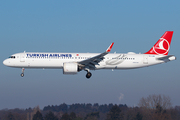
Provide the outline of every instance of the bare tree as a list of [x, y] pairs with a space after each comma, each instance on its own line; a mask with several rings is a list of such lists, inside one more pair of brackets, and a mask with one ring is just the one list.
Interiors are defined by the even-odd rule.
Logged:
[[154, 95], [150, 95], [146, 98], [142, 97], [144, 98], [141, 98], [138, 105], [139, 105], [139, 107], [147, 108], [151, 109], [155, 109], [158, 107], [156, 106], [161, 106], [163, 110], [168, 109], [170, 109], [172, 106], [171, 100], [169, 96], [161, 95], [160, 94], [158, 95], [152, 94]]
[[144, 97], [140, 99], [139, 104], [138, 104], [141, 109], [143, 110], [142, 115], [143, 113], [143, 119], [150, 120], [171, 120], [171, 116], [167, 113], [167, 110], [170, 110], [171, 106], [172, 108], [171, 100], [169, 96], [162, 95], [158, 95], [152, 94], [154, 95], [150, 95], [146, 98], [144, 98]]
[[27, 115], [27, 120], [32, 120], [34, 115], [38, 112], [36, 111], [40, 111], [40, 108], [41, 107], [37, 106], [33, 108], [32, 112], [28, 112]]

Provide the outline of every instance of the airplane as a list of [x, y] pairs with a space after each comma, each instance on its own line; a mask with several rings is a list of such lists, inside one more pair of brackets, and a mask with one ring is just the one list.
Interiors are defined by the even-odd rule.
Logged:
[[176, 59], [177, 58], [173, 55], [168, 55], [169, 50], [173, 33], [173, 31], [166, 31], [162, 36], [151, 49], [147, 52], [143, 54], [137, 54], [133, 52], [123, 53], [110, 53], [111, 50], [114, 44], [114, 42], [109, 46], [105, 52], [101, 53], [54, 53], [32, 52], [26, 52], [14, 54], [12, 55], [7, 59], [3, 61], [3, 64], [10, 67], [21, 68], [22, 70], [21, 76], [23, 77], [24, 75], [24, 70], [27, 68], [40, 68], [47, 69], [45, 68], [54, 69], [63, 69], [63, 74], [76, 74], [82, 70], [87, 71], [86, 78], [90, 78], [92, 75], [90, 71], [90, 70], [107, 69], [131, 69], [145, 67], [149, 66], [168, 62]]

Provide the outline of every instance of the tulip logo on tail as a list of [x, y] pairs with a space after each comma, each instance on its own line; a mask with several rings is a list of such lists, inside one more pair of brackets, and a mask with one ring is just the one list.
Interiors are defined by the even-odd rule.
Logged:
[[163, 35], [151, 49], [147, 52], [144, 54], [153, 54], [160, 55], [158, 54], [164, 55], [168, 55], [169, 50], [170, 46], [173, 33], [173, 31], [166, 31]]
[[159, 43], [155, 43], [157, 44], [153, 46], [153, 49], [156, 54], [164, 54], [168, 53], [169, 49], [169, 43], [166, 39], [162, 38], [159, 38], [161, 39], [157, 42]]

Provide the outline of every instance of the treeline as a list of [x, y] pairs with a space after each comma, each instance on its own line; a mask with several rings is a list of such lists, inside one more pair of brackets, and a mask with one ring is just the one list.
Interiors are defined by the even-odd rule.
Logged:
[[39, 107], [24, 109], [26, 110], [20, 109], [9, 109], [0, 110], [0, 120], [180, 120], [180, 106], [177, 106], [173, 108], [169, 109], [163, 109], [162, 106], [158, 105], [154, 108], [152, 109], [140, 107], [128, 107], [125, 105], [115, 105], [117, 104], [101, 105], [95, 104], [91, 106], [91, 104], [78, 104], [68, 105], [64, 103], [58, 106], [47, 106], [42, 110], [39, 109]]
[[[93, 104], [93, 105], [89, 103], [90, 104], [78, 104], [80, 103], [69, 105], [68, 105], [64, 103], [63, 104], [57, 105], [53, 106], [55, 105], [50, 106], [50, 105], [44, 107], [43, 110], [40, 110], [40, 108], [38, 106], [34, 108], [22, 109], [17, 109], [19, 108], [13, 109], [6, 109], [0, 110], [0, 120], [82, 120], [86, 119], [87, 120], [93, 117], [93, 119], [102, 120], [106, 119], [106, 115], [109, 111], [114, 105], [115, 104], [108, 104], [100, 105], [97, 103]], [[128, 108], [127, 105], [123, 105], [121, 104], [117, 106], [122, 109], [126, 109]], [[46, 119], [49, 118], [51, 119]]]
[[120, 105], [113, 104], [109, 104], [99, 105], [98, 103], [92, 104], [76, 104], [68, 105], [64, 103], [59, 105], [49, 105], [44, 107], [43, 110], [40, 110], [39, 107], [24, 109], [6, 109], [0, 110], [0, 120], [180, 120], [180, 106], [172, 107], [169, 97], [160, 95], [150, 95], [146, 98], [141, 98], [139, 102], [138, 107], [129, 107], [126, 105], [118, 104]]
[[[114, 105], [112, 103], [107, 105], [108, 104], [100, 105], [97, 103], [93, 104], [93, 105], [89, 103], [90, 104], [83, 104], [75, 103], [77, 104], [68, 105], [64, 103], [58, 106], [57, 105], [55, 106], [51, 105], [53, 106], [45, 106], [43, 109], [43, 111], [47, 111], [60, 112], [60, 111], [69, 113], [71, 112], [80, 113], [85, 112], [83, 113], [96, 112], [99, 111], [97, 112], [107, 113]], [[127, 105], [120, 104], [119, 106], [118, 104], [119, 108], [127, 108]]]

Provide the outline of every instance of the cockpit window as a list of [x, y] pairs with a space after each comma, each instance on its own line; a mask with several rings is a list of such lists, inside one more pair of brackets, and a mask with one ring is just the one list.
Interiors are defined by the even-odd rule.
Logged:
[[8, 58], [14, 58], [15, 60], [15, 56], [11, 56]]

